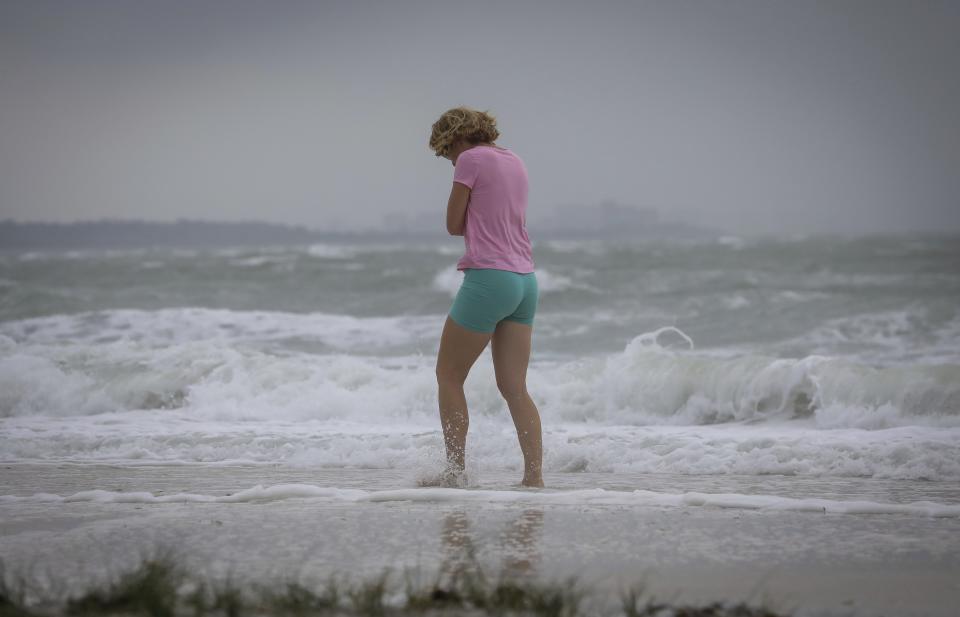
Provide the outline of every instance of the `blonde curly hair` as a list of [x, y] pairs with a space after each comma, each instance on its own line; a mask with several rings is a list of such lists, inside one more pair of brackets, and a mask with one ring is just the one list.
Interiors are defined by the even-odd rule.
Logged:
[[437, 157], [447, 155], [452, 145], [462, 139], [472, 144], [483, 142], [491, 142], [499, 136], [495, 117], [484, 111], [480, 111], [461, 106], [447, 110], [432, 126], [432, 130], [429, 142], [430, 149], [434, 151]]

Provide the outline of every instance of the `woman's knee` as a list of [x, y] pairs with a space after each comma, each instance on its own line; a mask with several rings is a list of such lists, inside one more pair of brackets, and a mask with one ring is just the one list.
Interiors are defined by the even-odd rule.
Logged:
[[509, 400], [524, 396], [527, 394], [526, 384], [524, 380], [508, 379], [497, 379], [497, 387], [504, 399]]
[[435, 372], [438, 384], [443, 385], [463, 386], [466, 380], [467, 374], [454, 368], [438, 364], [436, 367]]

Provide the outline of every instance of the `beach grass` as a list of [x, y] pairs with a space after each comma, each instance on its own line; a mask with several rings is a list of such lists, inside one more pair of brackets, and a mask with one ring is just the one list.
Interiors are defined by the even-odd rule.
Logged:
[[61, 597], [43, 597], [23, 575], [9, 576], [0, 559], [0, 617], [109, 616], [191, 617], [291, 616], [381, 617], [408, 616], [432, 617], [497, 615], [543, 617], [781, 617], [787, 615], [765, 607], [715, 602], [703, 605], [664, 604], [647, 597], [641, 583], [630, 587], [612, 599], [605, 593], [582, 586], [574, 577], [559, 581], [539, 581], [502, 572], [493, 577], [478, 567], [438, 574], [425, 584], [409, 572], [397, 577], [388, 569], [377, 576], [354, 582], [346, 575], [331, 575], [323, 584], [315, 586], [292, 580], [246, 582], [231, 576], [217, 580], [195, 578], [169, 551], [142, 558], [138, 564], [107, 581]]

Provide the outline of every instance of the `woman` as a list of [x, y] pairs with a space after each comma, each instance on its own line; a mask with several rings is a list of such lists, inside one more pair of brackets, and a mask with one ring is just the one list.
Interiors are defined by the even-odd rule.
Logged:
[[515, 153], [494, 143], [499, 134], [493, 116], [463, 106], [446, 111], [433, 125], [429, 145], [436, 155], [449, 159], [455, 168], [445, 223], [450, 234], [464, 236], [465, 253], [456, 266], [464, 272], [464, 279], [443, 326], [436, 369], [440, 415], [447, 455], [447, 468], [433, 483], [459, 487], [465, 484], [464, 463], [466, 437], [469, 421], [463, 386], [469, 370], [490, 341], [497, 385], [513, 416], [524, 460], [523, 486], [542, 487], [542, 443], [539, 411], [526, 390], [526, 374], [530, 354], [533, 318], [538, 304], [538, 288], [525, 220], [528, 188], [525, 164]]

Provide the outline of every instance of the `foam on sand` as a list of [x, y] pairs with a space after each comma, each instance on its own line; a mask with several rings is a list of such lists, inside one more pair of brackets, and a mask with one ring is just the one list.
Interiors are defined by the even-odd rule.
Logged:
[[846, 514], [892, 514], [949, 518], [960, 517], [960, 506], [926, 501], [906, 503], [885, 503], [861, 500], [848, 501], [817, 498], [793, 498], [780, 496], [698, 492], [664, 493], [645, 490], [617, 491], [598, 488], [577, 490], [492, 490], [445, 488], [411, 488], [391, 490], [368, 490], [325, 487], [307, 484], [282, 484], [268, 486], [258, 485], [229, 495], [210, 495], [190, 493], [158, 495], [148, 492], [122, 492], [99, 489], [87, 490], [64, 496], [48, 493], [36, 493], [31, 496], [0, 495], [1, 503], [28, 502], [57, 502], [64, 503], [87, 502], [110, 503], [236, 503], [281, 501], [291, 499], [310, 499], [345, 502], [396, 502], [522, 504], [561, 506], [711, 507], [758, 510], [770, 510]]

